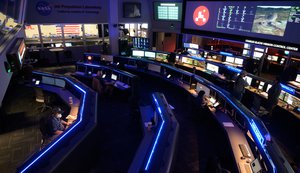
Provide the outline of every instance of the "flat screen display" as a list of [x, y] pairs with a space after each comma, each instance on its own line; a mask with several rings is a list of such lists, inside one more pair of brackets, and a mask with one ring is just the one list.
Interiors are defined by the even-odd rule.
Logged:
[[277, 61], [278, 60], [278, 56], [272, 56], [271, 60], [273, 61]]
[[140, 50], [132, 50], [132, 56], [139, 57], [144, 57], [144, 51]]
[[300, 74], [297, 74], [296, 80], [295, 81], [300, 83]]
[[145, 51], [145, 57], [146, 57], [150, 59], [155, 59], [156, 55], [155, 52]]
[[198, 54], [200, 52], [197, 50], [191, 49], [187, 49], [187, 53], [188, 52], [191, 54]]
[[62, 47], [62, 43], [57, 43], [56, 42], [55, 47]]
[[234, 57], [231, 57], [227, 56], [226, 58], [226, 62], [233, 63], [234, 63]]
[[260, 59], [263, 55], [263, 53], [259, 52], [254, 52], [253, 54], [253, 58], [256, 59]]
[[68, 47], [72, 47], [72, 43], [65, 43], [65, 46]]
[[140, 18], [141, 16], [141, 4], [139, 3], [131, 2], [133, 3], [129, 2], [125, 2], [124, 4], [123, 2], [123, 17], [126, 18]]
[[112, 81], [113, 80], [117, 80], [117, 75], [113, 74], [111, 76]]
[[182, 63], [188, 64], [192, 65], [193, 63], [193, 59], [186, 57], [182, 57]]
[[290, 43], [294, 45], [300, 45], [300, 34], [295, 34], [295, 32], [300, 30], [299, 18], [300, 10], [300, 1], [186, 1], [185, 8], [183, 32], [194, 33], [202, 35], [211, 36], [222, 38], [235, 39], [243, 41], [250, 39], [266, 41], [274, 41], [282, 43]]
[[218, 73], [219, 69], [219, 67], [215, 65], [208, 63], [207, 64], [206, 69], [214, 72]]
[[181, 21], [182, 11], [182, 3], [164, 2], [154, 2], [154, 16], [155, 20], [162, 20], [177, 21]]
[[235, 58], [235, 64], [237, 64], [242, 65], [243, 63], [243, 59], [239, 58]]
[[195, 49], [199, 49], [199, 45], [198, 44], [188, 43], [184, 43], [184, 48], [190, 48]]
[[156, 60], [159, 61], [167, 62], [167, 60], [168, 54], [164, 53], [158, 53], [157, 51], [156, 56]]
[[245, 80], [250, 86], [252, 82], [252, 78], [248, 76], [247, 77], [246, 75]]

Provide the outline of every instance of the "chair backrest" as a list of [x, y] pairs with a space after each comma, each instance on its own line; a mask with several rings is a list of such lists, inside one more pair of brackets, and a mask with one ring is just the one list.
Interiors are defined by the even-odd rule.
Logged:
[[38, 87], [36, 87], [34, 88], [35, 92], [36, 101], [42, 103], [46, 102], [45, 101], [44, 92], [43, 94], [43, 89]]
[[49, 136], [49, 125], [48, 121], [49, 117], [45, 116], [41, 118], [39, 122], [39, 128], [41, 133], [44, 139], [45, 138]]
[[99, 79], [98, 79], [94, 77], [92, 83], [92, 85], [93, 89], [97, 91], [100, 95], [103, 94], [103, 87]]

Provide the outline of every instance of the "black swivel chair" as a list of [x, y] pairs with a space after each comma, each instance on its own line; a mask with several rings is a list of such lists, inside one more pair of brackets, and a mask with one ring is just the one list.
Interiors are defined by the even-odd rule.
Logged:
[[35, 89], [35, 98], [36, 102], [42, 103], [42, 105], [36, 108], [36, 110], [40, 110], [41, 108], [41, 112], [43, 112], [47, 109], [52, 109], [51, 107], [47, 105], [50, 101], [50, 96], [45, 95], [42, 88], [37, 87], [33, 88]]

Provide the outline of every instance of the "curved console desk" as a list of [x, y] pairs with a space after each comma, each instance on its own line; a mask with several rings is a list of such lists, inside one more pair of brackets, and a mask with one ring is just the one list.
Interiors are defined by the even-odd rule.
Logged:
[[68, 103], [69, 97], [73, 97], [73, 104], [69, 106], [71, 107], [70, 115], [75, 117], [76, 120], [60, 135], [49, 144], [39, 151], [30, 156], [21, 166], [17, 168], [17, 172], [50, 172], [54, 171], [75, 148], [79, 146], [82, 141], [87, 137], [96, 126], [97, 122], [97, 94], [87, 87], [73, 78], [64, 76], [36, 71], [33, 72], [33, 77], [36, 81], [40, 81], [40, 84], [43, 89], [58, 94], [64, 101]]
[[[198, 95], [195, 89], [199, 90], [203, 90], [214, 100], [212, 104], [218, 103], [219, 105], [214, 108], [216, 112], [221, 111], [226, 120], [223, 123], [221, 116], [216, 115], [217, 120], [223, 124], [225, 131], [227, 126], [231, 126], [230, 122], [236, 127], [238, 127], [243, 134], [243, 140], [247, 140], [250, 152], [249, 160], [247, 162], [252, 168], [253, 172], [258, 171], [255, 169], [261, 169], [256, 167], [258, 163], [263, 171], [271, 173], [292, 173], [294, 172], [277, 145], [275, 141], [272, 141], [271, 136], [267, 129], [261, 120], [258, 118], [249, 110], [233, 97], [230, 93], [208, 81], [198, 76], [172, 66], [138, 58], [118, 57], [114, 57], [114, 63], [123, 63], [124, 68], [131, 70], [145, 73], [156, 76], [182, 87], [194, 96]], [[240, 172], [245, 172], [247, 171], [238, 164], [245, 164], [237, 159], [239, 158], [235, 156], [236, 162], [236, 169]], [[234, 150], [239, 150], [238, 146], [232, 146]], [[242, 149], [240, 149], [239, 155], [242, 153]], [[231, 135], [228, 131], [226, 135]], [[237, 152], [233, 151], [234, 156]], [[229, 142], [231, 140], [229, 136]]]
[[[148, 106], [141, 109], [142, 125], [144, 136], [128, 171], [129, 173], [146, 172], [153, 172], [162, 173], [171, 172], [174, 155], [179, 129], [179, 125], [176, 119], [171, 110], [167, 101], [162, 93], [153, 93], [152, 96], [153, 106]], [[146, 124], [151, 120], [149, 119], [153, 118], [155, 123], [155, 127], [146, 127]]]

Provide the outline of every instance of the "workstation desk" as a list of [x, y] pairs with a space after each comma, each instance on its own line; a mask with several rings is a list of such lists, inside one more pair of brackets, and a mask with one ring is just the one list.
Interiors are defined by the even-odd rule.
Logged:
[[[208, 95], [215, 98], [220, 103], [220, 107], [226, 108], [227, 112], [231, 112], [231, 116], [227, 115], [228, 114], [215, 115], [215, 117], [221, 117], [217, 120], [221, 123], [231, 120], [232, 124], [240, 130], [234, 130], [224, 128], [232, 141], [238, 141], [235, 139], [241, 138], [241, 141], [246, 144], [252, 157], [245, 161], [240, 159], [242, 153], [238, 144], [234, 142], [232, 145], [233, 150], [236, 160], [236, 169], [240, 172], [246, 172], [245, 163], [255, 161], [259, 161], [263, 171], [271, 173], [275, 173], [280, 172], [285, 173], [290, 172], [294, 172], [282, 153], [278, 151], [279, 149], [277, 143], [266, 137], [271, 135], [261, 120], [257, 117], [248, 109], [244, 106], [225, 90], [218, 86], [197, 75], [169, 65], [138, 58], [120, 57], [114, 57], [114, 63], [125, 63], [123, 65], [126, 69], [150, 74], [168, 81], [185, 89], [195, 97], [197, 94], [192, 86], [199, 83], [199, 88], [206, 91]], [[180, 75], [173, 78], [168, 78], [169, 75], [164, 72], [169, 71], [175, 70], [179, 73], [184, 72], [181, 74], [189, 76], [188, 80], [183, 80]], [[246, 134], [251, 140], [251, 145], [247, 145]], [[254, 156], [252, 151], [255, 151], [255, 159]], [[271, 154], [269, 153], [279, 153], [277, 154]], [[131, 61], [137, 61], [134, 63]]]
[[[26, 160], [17, 168], [17, 172], [51, 172], [55, 170], [68, 158], [70, 154], [75, 155], [80, 155], [77, 149], [80, 148], [81, 152], [88, 153], [90, 152], [88, 148], [81, 145], [83, 141], [92, 131], [96, 127], [97, 121], [97, 94], [87, 87], [78, 81], [71, 77], [67, 76], [62, 76], [54, 74], [37, 71], [33, 71], [32, 75], [35, 81], [40, 81], [39, 87], [40, 87], [44, 90], [58, 94], [65, 102], [70, 103], [68, 98], [72, 97], [73, 103], [69, 104], [71, 108], [70, 115], [74, 115], [77, 116], [76, 120], [61, 134], [50, 143], [43, 148], [32, 155]], [[78, 165], [73, 165], [72, 169], [76, 170]]]

